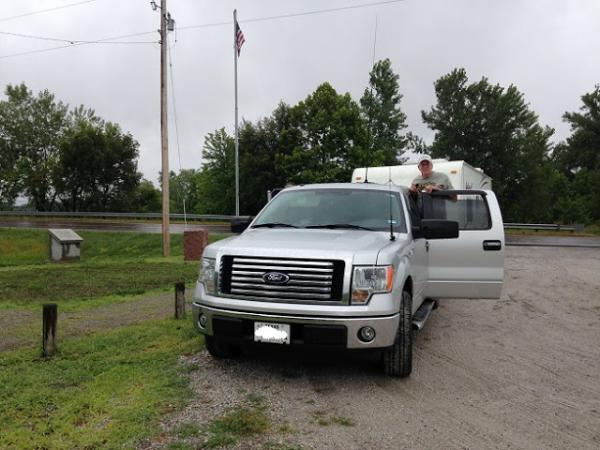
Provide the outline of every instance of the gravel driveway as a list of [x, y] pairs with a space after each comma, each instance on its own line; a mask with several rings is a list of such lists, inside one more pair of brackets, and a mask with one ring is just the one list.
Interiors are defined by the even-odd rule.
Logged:
[[600, 449], [600, 249], [508, 247], [506, 258], [506, 283], [501, 300], [450, 300], [442, 302], [423, 330], [416, 335], [414, 372], [407, 380], [383, 377], [375, 355], [303, 355], [278, 352], [254, 352], [238, 361], [214, 361], [205, 351], [188, 357], [194, 397], [187, 409], [164, 425], [167, 431], [185, 423], [207, 423], [220, 414], [245, 404], [249, 396], [262, 396], [272, 425], [270, 433], [239, 441], [236, 448], [279, 448], [338, 449]]

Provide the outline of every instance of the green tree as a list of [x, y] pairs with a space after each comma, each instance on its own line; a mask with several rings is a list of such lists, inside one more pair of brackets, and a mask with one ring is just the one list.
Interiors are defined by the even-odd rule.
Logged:
[[291, 109], [292, 125], [298, 129], [300, 144], [293, 149], [290, 155], [285, 155], [281, 158], [280, 165], [287, 179], [294, 183], [302, 183], [348, 181], [353, 168], [365, 165], [368, 161], [368, 131], [364, 120], [361, 116], [359, 107], [351, 98], [349, 94], [339, 95], [329, 83], [323, 83], [310, 95]]
[[137, 172], [138, 144], [130, 134], [122, 132], [119, 126], [110, 122], [105, 122], [92, 115], [78, 116], [75, 124], [64, 133], [59, 146], [59, 157], [55, 167], [54, 186], [59, 195], [65, 209], [76, 211], [82, 210], [91, 211], [120, 211], [129, 208], [142, 175]]
[[153, 212], [157, 213], [162, 211], [162, 202], [161, 191], [155, 187], [151, 181], [144, 179], [142, 179], [133, 194], [131, 201], [131, 211], [133, 212], [148, 213]]
[[36, 96], [23, 84], [15, 86], [7, 85], [5, 92], [7, 99], [0, 102], [0, 156], [3, 160], [0, 169], [3, 181], [0, 185], [1, 194], [5, 202], [10, 203], [18, 190], [22, 189], [24, 194], [28, 196], [33, 206], [40, 211], [50, 210], [54, 207], [58, 193], [52, 183], [52, 176], [58, 162], [58, 144], [68, 124], [67, 115], [68, 107], [61, 102], [56, 102], [54, 95], [45, 90], [40, 92]]
[[270, 116], [259, 120], [255, 125], [249, 122], [244, 122], [240, 130], [240, 214], [255, 215], [266, 203], [268, 190], [285, 186], [287, 182], [286, 175], [280, 163], [287, 156], [300, 144], [300, 131], [292, 125], [291, 108], [284, 103], [280, 103]]
[[[3, 124], [0, 122], [0, 209], [9, 209], [13, 207], [16, 199], [20, 190], [20, 183], [18, 165], [18, 156], [11, 147], [7, 137], [4, 133]], [[3, 106], [0, 103], [0, 108]]]
[[562, 203], [572, 205], [567, 210], [570, 217], [573, 221], [587, 222], [600, 220], [600, 85], [596, 85], [592, 92], [584, 94], [581, 98], [583, 104], [580, 108], [580, 112], [567, 112], [563, 115], [563, 119], [570, 124], [572, 134], [567, 140], [556, 147], [553, 153], [552, 158], [558, 169], [571, 183], [570, 189], [562, 199]]
[[370, 73], [369, 84], [360, 100], [361, 110], [370, 134], [369, 151], [370, 165], [392, 165], [405, 162], [403, 156], [407, 142], [407, 138], [400, 133], [406, 128], [406, 115], [400, 110], [400, 102], [402, 98], [399, 88], [399, 76], [392, 71], [390, 59], [377, 61]]
[[580, 112], [567, 112], [563, 115], [563, 119], [570, 124], [572, 134], [567, 140], [567, 146], [563, 155], [563, 164], [565, 169], [571, 171], [587, 168], [593, 170], [600, 169], [600, 85], [596, 85], [594, 90], [590, 93], [584, 94], [581, 98], [583, 104], [580, 108]]
[[198, 212], [206, 214], [235, 214], [235, 151], [234, 138], [228, 135], [224, 128], [220, 129], [208, 134], [205, 140], [203, 151], [203, 166], [198, 181], [199, 193], [198, 202], [195, 208]]
[[200, 180], [200, 170], [190, 169], [183, 169], [177, 174], [171, 170], [170, 175], [169, 187], [170, 199], [170, 211], [173, 213], [184, 213], [184, 201], [185, 207], [187, 213], [196, 213], [195, 209], [199, 201], [200, 190], [199, 186]]
[[422, 119], [435, 133], [434, 141], [430, 149], [433, 156], [466, 161], [476, 167], [480, 167], [493, 178], [494, 188], [502, 207], [505, 221], [537, 221], [544, 217], [551, 204], [547, 192], [551, 187], [548, 175], [551, 171], [548, 155], [550, 147], [549, 140], [553, 133], [551, 128], [539, 126], [537, 114], [531, 111], [522, 94], [512, 84], [507, 88], [490, 84], [486, 78], [469, 85], [465, 69], [456, 69], [434, 82], [437, 104], [428, 111], [422, 111]]

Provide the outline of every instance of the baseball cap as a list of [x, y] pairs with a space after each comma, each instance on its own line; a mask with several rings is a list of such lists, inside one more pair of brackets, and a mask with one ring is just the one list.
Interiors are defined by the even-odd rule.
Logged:
[[430, 163], [432, 163], [432, 159], [430, 155], [426, 154], [421, 154], [418, 160], [418, 165], [420, 165], [423, 161], [427, 161]]

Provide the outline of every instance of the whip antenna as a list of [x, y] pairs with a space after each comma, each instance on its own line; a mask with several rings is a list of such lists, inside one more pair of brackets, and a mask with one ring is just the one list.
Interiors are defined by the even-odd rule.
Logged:
[[390, 241], [395, 241], [394, 231], [393, 226], [393, 222], [392, 201], [392, 195], [391, 186], [392, 182], [391, 177], [391, 165], [389, 168], [389, 178], [388, 182], [389, 194], [389, 213], [390, 235]]
[[[374, 68], [375, 64], [375, 56], [377, 37], [378, 18], [378, 14], [376, 13], [375, 21], [374, 40], [373, 46], [372, 61], [372, 69]], [[365, 170], [365, 183], [368, 183], [368, 174], [369, 164], [367, 164], [367, 166]], [[369, 129], [371, 132], [371, 125], [372, 117], [370, 114], [369, 119]], [[372, 96], [372, 94], [373, 90], [371, 85], [370, 90]]]

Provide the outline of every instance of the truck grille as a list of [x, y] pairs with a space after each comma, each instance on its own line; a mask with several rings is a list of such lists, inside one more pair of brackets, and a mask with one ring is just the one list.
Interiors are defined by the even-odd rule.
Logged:
[[[320, 260], [305, 260], [282, 258], [252, 257], [231, 256], [222, 256], [220, 268], [219, 285], [219, 292], [250, 300], [271, 301], [340, 302], [342, 298], [344, 271], [344, 262], [335, 260], [326, 261]], [[275, 272], [287, 275], [290, 279], [280, 284], [267, 283], [262, 277], [269, 272]]]

